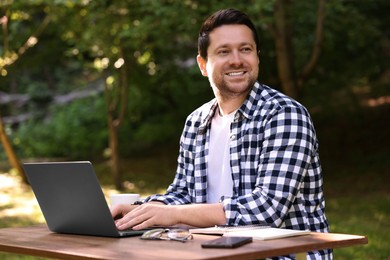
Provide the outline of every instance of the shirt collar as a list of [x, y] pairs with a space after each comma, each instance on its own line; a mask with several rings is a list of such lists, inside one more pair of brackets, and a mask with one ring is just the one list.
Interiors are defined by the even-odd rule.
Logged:
[[242, 114], [241, 115], [251, 120], [253, 116], [259, 103], [262, 98], [261, 97], [262, 85], [258, 82], [256, 82], [245, 100], [241, 106], [238, 111]]
[[[251, 119], [252, 118], [258, 103], [261, 98], [260, 95], [262, 87], [262, 85], [258, 82], [256, 82], [245, 100], [241, 106], [237, 111], [239, 113], [236, 113], [235, 120], [242, 119], [242, 116], [246, 118]], [[205, 115], [202, 120], [202, 124], [200, 127], [202, 128], [207, 126], [210, 124], [211, 120], [216, 112], [217, 112], [218, 106], [217, 100], [214, 97], [214, 99], [207, 103], [204, 107], [202, 115]]]

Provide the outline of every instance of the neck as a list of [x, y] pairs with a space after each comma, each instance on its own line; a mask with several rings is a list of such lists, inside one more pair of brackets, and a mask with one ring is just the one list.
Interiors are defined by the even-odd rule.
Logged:
[[235, 111], [240, 108], [245, 99], [240, 98], [234, 99], [225, 100], [223, 99], [217, 98], [219, 110], [219, 112], [221, 116], [225, 116], [228, 115], [234, 111]]
[[216, 95], [216, 97], [218, 104], [219, 108], [219, 112], [221, 116], [225, 116], [237, 110], [242, 105], [245, 100], [247, 96], [247, 93], [244, 94], [246, 95], [241, 94], [241, 95], [227, 97], [222, 95]]

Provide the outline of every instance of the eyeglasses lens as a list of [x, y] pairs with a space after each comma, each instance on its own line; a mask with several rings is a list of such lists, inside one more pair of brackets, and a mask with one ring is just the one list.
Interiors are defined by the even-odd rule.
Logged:
[[140, 237], [143, 239], [159, 239], [162, 235], [165, 231], [166, 233], [165, 229], [153, 229], [148, 231], [147, 231]]
[[[146, 231], [141, 237], [141, 239], [148, 240], [171, 240], [184, 242], [188, 240], [193, 238], [191, 233], [187, 230], [183, 229], [171, 229], [173, 230], [165, 229], [151, 229], [153, 230]], [[166, 236], [163, 235], [166, 234]]]
[[168, 234], [168, 238], [170, 238], [172, 240], [183, 241], [183, 242], [189, 239], [192, 239], [192, 235], [188, 230], [182, 229], [171, 229], [173, 230], [169, 230], [167, 236]]

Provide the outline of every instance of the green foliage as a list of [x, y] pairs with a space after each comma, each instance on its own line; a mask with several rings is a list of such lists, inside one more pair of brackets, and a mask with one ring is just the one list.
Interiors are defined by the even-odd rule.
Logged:
[[[378, 61], [378, 53], [380, 53], [380, 47], [381, 37], [384, 36], [377, 25], [377, 21], [367, 22], [367, 17], [363, 10], [360, 10], [355, 6], [351, 4], [344, 5], [338, 4], [334, 0], [334, 4], [328, 7], [328, 14], [326, 23], [327, 31], [325, 38], [325, 47], [324, 52], [327, 53], [337, 52], [343, 56], [329, 55], [324, 56], [324, 64], [332, 67], [331, 73], [326, 73], [328, 78], [336, 78], [340, 85], [350, 83], [350, 80], [359, 77], [358, 75], [367, 76], [379, 73], [380, 67]], [[343, 75], [337, 72], [342, 69]], [[367, 68], [367, 64], [373, 65]]]
[[20, 126], [14, 136], [14, 143], [18, 144], [19, 153], [24, 157], [63, 157], [73, 159], [86, 159], [101, 156], [103, 151], [106, 146], [107, 134], [105, 116], [105, 106], [104, 101], [100, 98], [91, 98], [81, 101], [76, 101], [66, 106], [62, 106], [54, 107], [48, 116], [38, 121], [30, 121]]
[[[120, 129], [121, 155], [127, 155], [128, 147], [147, 147], [177, 139], [186, 116], [196, 107], [213, 98], [208, 81], [200, 75], [195, 59], [197, 52], [197, 35], [201, 22], [211, 13], [222, 8], [237, 8], [249, 14], [253, 19], [261, 38], [261, 57], [260, 80], [277, 88], [278, 80], [275, 58], [277, 52], [272, 34], [274, 1], [265, 0], [237, 1], [199, 1], [195, 0], [177, 1], [163, 0], [127, 1], [28, 0], [24, 1], [12, 1], [0, 7], [0, 15], [9, 14], [9, 26], [10, 49], [16, 51], [39, 26], [45, 16], [49, 16], [51, 21], [39, 39], [38, 43], [21, 56], [17, 62], [7, 67], [8, 75], [0, 81], [0, 90], [10, 93], [29, 93], [33, 99], [21, 108], [13, 104], [1, 109], [5, 116], [33, 112], [39, 116], [33, 121], [10, 127], [18, 132], [18, 151], [25, 156], [87, 156], [91, 154], [101, 154], [106, 146], [103, 140], [107, 134], [98, 134], [98, 137], [89, 139], [90, 132], [82, 130], [91, 127], [106, 129], [106, 109], [101, 95], [94, 101], [89, 100], [57, 109], [52, 108], [53, 96], [79, 89], [96, 80], [112, 79], [114, 88], [119, 82], [120, 59], [123, 51], [129, 67], [129, 99], [126, 117]], [[369, 96], [389, 95], [387, 83], [375, 83], [380, 76], [385, 74], [388, 63], [385, 53], [388, 34], [387, 17], [388, 1], [346, 1], [330, 0], [326, 6], [325, 33], [322, 53], [317, 69], [303, 88], [302, 102], [312, 110], [330, 118], [336, 113], [340, 113], [340, 107], [353, 109], [361, 105], [360, 93], [365, 92], [365, 99]], [[313, 42], [318, 5], [318, 1], [295, 1], [293, 7], [294, 49], [295, 65], [298, 73], [309, 57]], [[58, 149], [43, 140], [54, 131], [59, 136]], [[82, 105], [100, 101], [98, 116], [92, 113], [87, 118], [89, 108]], [[0, 42], [4, 41], [4, 34], [0, 34]], [[77, 126], [86, 124], [75, 132]], [[0, 44], [0, 54], [4, 46]], [[88, 151], [87, 146], [95, 147]], [[34, 140], [43, 141], [33, 144]], [[50, 122], [44, 120], [52, 117]]]

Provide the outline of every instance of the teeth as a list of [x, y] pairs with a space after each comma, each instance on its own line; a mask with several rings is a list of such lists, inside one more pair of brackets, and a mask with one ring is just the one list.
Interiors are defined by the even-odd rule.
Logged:
[[244, 74], [244, 72], [232, 72], [227, 74], [230, 76], [236, 76]]

